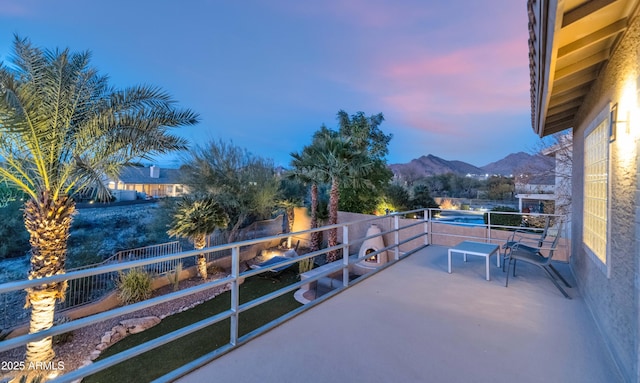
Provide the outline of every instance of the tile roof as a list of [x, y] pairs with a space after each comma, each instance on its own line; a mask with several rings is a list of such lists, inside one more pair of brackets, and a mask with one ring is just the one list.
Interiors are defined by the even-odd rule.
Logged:
[[171, 169], [159, 168], [159, 178], [151, 177], [151, 167], [142, 167], [128, 166], [122, 168], [118, 180], [126, 184], [182, 184], [181, 179], [181, 173], [179, 169]]

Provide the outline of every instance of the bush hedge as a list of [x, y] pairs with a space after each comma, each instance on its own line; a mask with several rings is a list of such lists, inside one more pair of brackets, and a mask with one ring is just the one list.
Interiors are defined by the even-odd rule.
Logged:
[[[491, 225], [510, 226], [514, 226], [519, 227], [522, 223], [522, 214], [501, 214], [491, 214]], [[508, 206], [496, 206], [489, 211], [494, 212], [504, 212], [515, 213], [520, 212], [516, 209]], [[488, 225], [488, 213], [484, 213], [484, 223]]]

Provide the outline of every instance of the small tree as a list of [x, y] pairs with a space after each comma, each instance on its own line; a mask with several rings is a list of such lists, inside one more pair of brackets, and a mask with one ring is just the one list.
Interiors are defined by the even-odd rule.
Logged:
[[[200, 197], [188, 196], [184, 196], [176, 205], [174, 216], [174, 220], [171, 227], [167, 232], [170, 236], [183, 237], [191, 239], [194, 244], [194, 248], [198, 250], [204, 248], [206, 244], [206, 236], [213, 232], [217, 228], [226, 227], [228, 221], [228, 217], [212, 196], [204, 196]], [[197, 265], [199, 274], [203, 280], [207, 278], [207, 265], [204, 253], [197, 254]]]
[[184, 159], [184, 164], [181, 168], [185, 184], [189, 186], [194, 192], [213, 196], [229, 218], [227, 241], [233, 242], [241, 228], [258, 219], [269, 218], [277, 204], [279, 182], [275, 174], [275, 168], [272, 161], [251, 154], [247, 150], [222, 141], [211, 141], [204, 145], [193, 148]]
[[411, 199], [408, 191], [404, 187], [397, 184], [390, 184], [386, 190], [386, 197], [396, 211], [403, 211], [408, 209], [411, 203]]
[[389, 143], [392, 138], [392, 134], [386, 135], [379, 127], [384, 120], [384, 114], [380, 113], [366, 117], [363, 112], [358, 112], [350, 116], [344, 110], [340, 110], [337, 115], [339, 124], [338, 133], [344, 137], [349, 137], [354, 150], [361, 152], [367, 159], [369, 170], [362, 177], [366, 178], [366, 183], [360, 183], [342, 182], [340, 188], [340, 210], [345, 211], [369, 214], [374, 212], [379, 202], [384, 195], [389, 183], [393, 177], [393, 174], [387, 165], [386, 158]]

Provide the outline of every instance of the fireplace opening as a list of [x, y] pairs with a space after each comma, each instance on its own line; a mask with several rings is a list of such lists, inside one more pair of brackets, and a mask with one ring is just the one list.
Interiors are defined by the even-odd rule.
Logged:
[[386, 250], [380, 251], [385, 247], [381, 229], [378, 225], [372, 224], [368, 229], [365, 235], [368, 238], [362, 243], [358, 255], [359, 261], [353, 264], [352, 270], [355, 275], [363, 275], [371, 271], [376, 269], [384, 264], [388, 262]]
[[[378, 263], [378, 254], [376, 254], [374, 255], [366, 258], [365, 261], [371, 263]], [[365, 256], [366, 256], [376, 251], [377, 250], [371, 249], [367, 249], [365, 252]]]

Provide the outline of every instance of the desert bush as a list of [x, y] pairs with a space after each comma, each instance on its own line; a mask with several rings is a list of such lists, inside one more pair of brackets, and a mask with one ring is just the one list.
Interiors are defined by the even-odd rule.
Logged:
[[207, 268], [207, 274], [210, 275], [221, 273], [226, 273], [226, 270], [223, 268], [219, 266], [213, 265], [209, 265]]
[[119, 292], [118, 295], [119, 299], [125, 304], [135, 303], [146, 299], [151, 296], [152, 288], [152, 278], [148, 273], [141, 269], [135, 268], [137, 269], [130, 269], [127, 273], [119, 272], [118, 287]]
[[[53, 343], [56, 344], [63, 344], [69, 341], [73, 338], [73, 331], [69, 331], [69, 332], [58, 334], [53, 336]], [[64, 315], [59, 315], [61, 316], [57, 316], [54, 320], [54, 326], [59, 325], [73, 321], [70, 318]]]
[[[512, 226], [521, 226], [522, 222], [522, 214], [491, 214], [491, 225]], [[493, 208], [492, 207], [491, 212], [518, 212], [517, 209], [506, 206], [497, 206]], [[483, 214], [485, 224], [488, 224], [488, 212]]]
[[299, 274], [300, 274], [304, 273], [313, 269], [314, 265], [314, 258], [312, 257], [300, 261], [298, 262], [298, 266]]
[[182, 273], [183, 266], [181, 262], [179, 262], [176, 266], [174, 270], [167, 273], [167, 277], [169, 281], [169, 283], [173, 285], [173, 291], [177, 291], [179, 287], [180, 277], [181, 271]]

